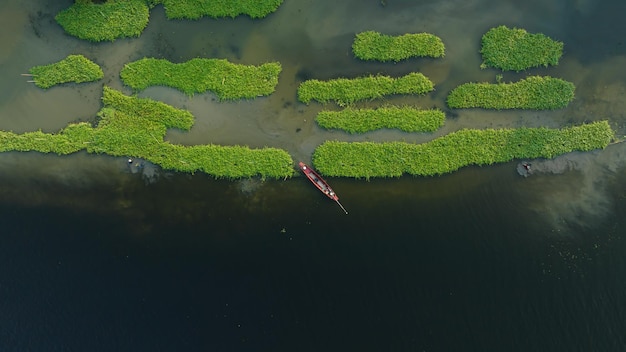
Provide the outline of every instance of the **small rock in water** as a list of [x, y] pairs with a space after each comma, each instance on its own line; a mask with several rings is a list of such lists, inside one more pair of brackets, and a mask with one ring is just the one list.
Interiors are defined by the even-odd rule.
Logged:
[[575, 152], [574, 153], [570, 153], [550, 159], [544, 160], [540, 159], [536, 159], [531, 162], [529, 161], [524, 161], [517, 164], [516, 170], [521, 176], [528, 177], [535, 174], [562, 174], [569, 171], [575, 170], [579, 170], [587, 164], [586, 160], [592, 156]]
[[520, 162], [522, 163], [518, 163], [516, 170], [521, 176], [526, 177], [530, 176], [532, 173], [532, 168], [531, 163], [527, 162]]
[[130, 173], [135, 174], [140, 174], [144, 180], [146, 184], [153, 183], [157, 181], [159, 177], [159, 167], [149, 162], [139, 158], [127, 158], [127, 166]]
[[129, 171], [134, 174], [138, 173], [142, 171], [144, 166], [144, 162], [142, 159], [138, 159], [128, 158], [127, 162]]

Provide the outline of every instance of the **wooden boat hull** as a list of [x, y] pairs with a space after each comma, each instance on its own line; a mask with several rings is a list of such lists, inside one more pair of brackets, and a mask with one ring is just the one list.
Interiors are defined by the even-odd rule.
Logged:
[[303, 162], [299, 162], [299, 168], [312, 183], [324, 194], [329, 198], [337, 203], [347, 215], [348, 213], [339, 201], [339, 197], [337, 195], [326, 181], [314, 170]]
[[299, 162], [299, 166], [301, 170], [314, 185], [323, 193], [328, 197], [333, 200], [338, 200], [338, 196], [336, 194], [324, 179], [311, 168], [307, 165], [302, 162]]

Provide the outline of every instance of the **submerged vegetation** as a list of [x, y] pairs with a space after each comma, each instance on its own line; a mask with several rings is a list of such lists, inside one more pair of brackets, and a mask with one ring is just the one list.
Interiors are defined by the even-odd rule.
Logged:
[[432, 34], [427, 33], [407, 34], [396, 36], [385, 35], [374, 31], [365, 31], [357, 34], [352, 47], [354, 55], [358, 58], [364, 60], [392, 61], [396, 62], [413, 57], [431, 57], [436, 58], [443, 57], [445, 52], [445, 48], [443, 43], [440, 38]]
[[483, 62], [480, 68], [492, 67], [505, 70], [521, 71], [533, 67], [553, 65], [557, 65], [560, 58], [563, 52], [563, 43], [558, 41], [553, 40], [542, 34], [530, 34], [526, 30], [517, 28], [511, 29], [504, 26], [500, 26], [491, 29], [483, 35], [481, 53], [483, 58]]
[[313, 161], [316, 168], [325, 175], [360, 178], [381, 177], [398, 177], [404, 174], [427, 176], [445, 174], [469, 165], [489, 165], [524, 158], [550, 158], [573, 151], [587, 151], [606, 147], [614, 137], [614, 133], [606, 120], [589, 124], [560, 129], [534, 128], [473, 130], [465, 129], [443, 136], [424, 144], [413, 144], [402, 142], [375, 143], [371, 142], [345, 142], [331, 141], [323, 143], [314, 152]]
[[508, 83], [465, 83], [452, 90], [447, 98], [447, 104], [452, 108], [475, 108], [498, 109], [531, 109], [542, 110], [557, 109], [565, 107], [574, 99], [575, 84], [561, 79], [547, 76], [531, 76], [518, 82]]
[[125, 84], [136, 90], [141, 90], [154, 85], [162, 85], [178, 89], [189, 95], [211, 91], [215, 93], [220, 99], [230, 99], [253, 98], [260, 96], [265, 96], [273, 93], [278, 82], [278, 77], [281, 71], [281, 64], [276, 62], [266, 63], [258, 66], [235, 64], [223, 59], [216, 59], [196, 58], [184, 63], [175, 64], [164, 59], [146, 58], [126, 64], [119, 75]]
[[330, 101], [334, 101], [341, 106], [345, 106], [358, 101], [380, 98], [384, 96], [396, 94], [424, 94], [433, 90], [434, 86], [432, 82], [422, 74], [414, 72], [402, 77], [397, 78], [393, 78], [386, 76], [374, 76], [362, 77], [351, 79], [341, 78], [324, 81], [320, 81], [315, 79], [302, 82], [298, 89], [298, 97], [300, 101], [308, 104], [312, 100], [316, 100], [322, 103], [326, 103]]
[[237, 1], [225, 0], [108, 0], [101, 3], [95, 3], [90, 0], [76, 0], [73, 5], [57, 14], [55, 18], [68, 34], [83, 39], [96, 42], [105, 41], [112, 41], [119, 38], [132, 37], [137, 37], [143, 32], [149, 21], [149, 12], [151, 7], [161, 4], [165, 7], [167, 17], [171, 19], [197, 19], [204, 16], [216, 17], [235, 17], [241, 15], [247, 15], [253, 18], [262, 18], [275, 11], [281, 5], [283, 0], [241, 0]]
[[362, 133], [379, 129], [386, 128], [390, 129], [395, 128], [407, 132], [432, 132], [443, 126], [445, 119], [445, 114], [439, 109], [423, 110], [410, 107], [400, 107], [392, 106], [375, 109], [367, 109], [347, 108], [341, 111], [321, 111], [316, 118], [318, 124], [322, 127], [330, 129], [341, 129], [351, 133]]
[[229, 146], [207, 145], [186, 146], [173, 144], [164, 141], [167, 128], [189, 129], [193, 122], [193, 116], [187, 111], [175, 108], [164, 103], [145, 98], [130, 97], [105, 86], [103, 97], [104, 106], [98, 114], [101, 119], [95, 129], [86, 123], [72, 124], [56, 134], [49, 134], [39, 131], [21, 134], [0, 131], [0, 151], [37, 151], [45, 153], [70, 154], [85, 149], [90, 153], [102, 153], [114, 156], [137, 157], [145, 159], [166, 169], [184, 172], [204, 172], [216, 177], [237, 178], [256, 176], [278, 178], [290, 177], [294, 173], [292, 157], [286, 152], [275, 148], [251, 149], [244, 146]]
[[149, 8], [146, 0], [109, 0], [101, 4], [95, 4], [88, 0], [76, 0], [72, 6], [58, 13], [55, 19], [64, 29], [67, 33], [78, 38], [96, 42], [105, 41], [112, 41], [119, 38], [130, 37], [138, 37], [148, 24], [149, 18]]
[[34, 83], [41, 88], [46, 89], [56, 85], [70, 82], [79, 83], [96, 81], [102, 79], [104, 75], [102, 69], [98, 65], [81, 55], [70, 55], [58, 62], [52, 64], [32, 67], [29, 72], [33, 77]]

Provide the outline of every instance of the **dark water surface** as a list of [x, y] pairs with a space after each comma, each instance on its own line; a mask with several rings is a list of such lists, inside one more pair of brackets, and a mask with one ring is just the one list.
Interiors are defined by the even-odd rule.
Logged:
[[[626, 351], [626, 176], [626, 144], [615, 144], [602, 151], [572, 153], [550, 161], [534, 160], [537, 172], [526, 179], [515, 173], [518, 161], [489, 167], [470, 167], [442, 177], [381, 180], [330, 179], [349, 215], [321, 195], [302, 177], [286, 180], [215, 180], [207, 176], [169, 173], [147, 166], [139, 172], [131, 173], [124, 159], [78, 153], [61, 157], [30, 153], [0, 153], [0, 351]], [[170, 131], [168, 140], [185, 144], [214, 143], [280, 147], [299, 160], [309, 161], [314, 148], [325, 140], [402, 140], [420, 142], [463, 128], [539, 126], [559, 127], [607, 118], [620, 137], [625, 134], [626, 50], [622, 40], [626, 29], [624, 1], [400, 1], [329, 1], [287, 0], [276, 13], [258, 22], [243, 18], [221, 20], [167, 21], [162, 6], [152, 10], [150, 24], [140, 38], [91, 45], [65, 35], [52, 18], [72, 1], [0, 1], [0, 130], [54, 132], [74, 121], [93, 121], [100, 104], [103, 83], [131, 94], [118, 80], [122, 64], [148, 55], [180, 62], [195, 57], [222, 57], [249, 65], [278, 60], [284, 66], [276, 92], [269, 97], [245, 102], [217, 102], [210, 93], [188, 97], [168, 88], [152, 88], [140, 93], [192, 111], [197, 121], [189, 133]], [[313, 119], [322, 106], [298, 104], [295, 96], [298, 83], [306, 78], [352, 77], [369, 73], [400, 75], [419, 70], [435, 81], [437, 91], [425, 97], [394, 97], [368, 105], [399, 103], [444, 108], [448, 90], [467, 81], [495, 81], [496, 70], [480, 70], [479, 43], [483, 32], [499, 24], [521, 27], [565, 42], [565, 54], [558, 67], [503, 74], [505, 80], [516, 80], [530, 73], [561, 77], [577, 84], [576, 99], [567, 109], [549, 112], [449, 110], [445, 128], [432, 135], [383, 131], [357, 136], [319, 129]], [[395, 64], [361, 63], [349, 54], [354, 33], [369, 29], [394, 34], [429, 31], [443, 38], [447, 56], [440, 60], [419, 59]], [[53, 62], [76, 52], [94, 59], [105, 71], [104, 82], [63, 86], [44, 91], [24, 82], [19, 75], [33, 66]]]

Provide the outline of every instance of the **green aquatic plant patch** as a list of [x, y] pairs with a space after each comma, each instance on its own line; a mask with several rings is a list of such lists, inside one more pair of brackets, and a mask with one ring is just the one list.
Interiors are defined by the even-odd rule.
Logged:
[[[187, 132], [193, 126], [194, 118], [190, 111], [177, 108], [162, 102], [153, 100], [148, 98], [139, 98], [125, 95], [118, 91], [104, 85], [102, 101], [105, 109], [112, 109], [113, 112], [121, 112], [134, 118], [127, 123], [130, 126], [138, 124], [134, 120], [141, 121], [145, 120], [164, 127], [165, 128], [176, 128]], [[106, 121], [100, 120], [98, 127], [101, 127]], [[163, 136], [158, 135], [155, 137], [163, 137]]]
[[399, 129], [406, 132], [432, 132], [443, 126], [445, 119], [445, 113], [438, 109], [423, 110], [410, 107], [401, 107], [391, 106], [374, 109], [367, 109], [349, 108], [339, 111], [321, 111], [316, 117], [316, 121], [321, 127], [329, 129], [339, 129], [344, 130], [350, 133], [363, 133], [384, 128], [391, 129]]
[[215, 18], [224, 17], [235, 17], [241, 15], [247, 15], [252, 18], [262, 18], [276, 11], [284, 0], [240, 0], [236, 1], [228, 0], [107, 0], [103, 2], [95, 2], [91, 0], [76, 0], [73, 5], [57, 14], [55, 18], [68, 34], [83, 39], [95, 42], [115, 40], [119, 38], [138, 37], [146, 27], [149, 21], [149, 12], [152, 7], [162, 3], [165, 8], [166, 16], [170, 19], [196, 19], [206, 16]]
[[313, 157], [314, 164], [318, 171], [324, 175], [360, 178], [383, 177], [398, 177], [404, 174], [424, 176], [439, 175], [455, 171], [469, 165], [487, 165], [525, 158], [550, 158], [573, 151], [586, 151], [604, 148], [614, 139], [614, 132], [606, 121], [592, 123], [560, 129], [534, 128], [473, 130], [469, 129], [457, 131], [422, 144], [414, 144], [403, 142], [387, 142], [383, 143], [363, 142], [348, 142], [328, 141], [316, 148]]
[[453, 89], [447, 97], [447, 103], [449, 107], [454, 108], [515, 109], [523, 109], [546, 110], [565, 108], [574, 98], [575, 87], [573, 83], [557, 78], [546, 76], [531, 76], [517, 82], [492, 84], [488, 83], [465, 83]]
[[112, 41], [119, 38], [130, 37], [138, 37], [148, 24], [149, 18], [149, 7], [146, 0], [109, 0], [101, 4], [97, 4], [87, 0], [76, 0], [73, 5], [57, 14], [56, 20], [68, 34], [83, 39], [95, 42], [106, 41]]
[[40, 131], [19, 134], [0, 130], [0, 152], [13, 151], [37, 151], [45, 153], [70, 154], [82, 150], [92, 153], [100, 153], [114, 156], [137, 157], [145, 159], [166, 169], [184, 172], [202, 172], [221, 178], [238, 178], [258, 176], [265, 178], [280, 178], [291, 177], [294, 173], [292, 157], [285, 151], [275, 148], [252, 149], [245, 146], [231, 146], [205, 145], [187, 146], [172, 144], [164, 140], [167, 128], [178, 128], [184, 130], [191, 128], [193, 117], [190, 112], [172, 107], [164, 103], [145, 98], [130, 97], [105, 86], [103, 97], [104, 106], [98, 114], [100, 118], [95, 128], [86, 123], [71, 124], [57, 134], [44, 133]]
[[146, 58], [126, 64], [119, 75], [125, 84], [136, 90], [141, 90], [151, 86], [160, 85], [175, 88], [189, 95], [209, 91], [213, 92], [221, 99], [231, 99], [254, 98], [260, 96], [266, 96], [273, 93], [278, 82], [279, 75], [282, 69], [280, 63], [276, 62], [265, 63], [258, 66], [250, 65], [235, 64], [223, 59], [196, 58], [183, 63], [173, 63], [164, 59]]
[[164, 141], [166, 127], [190, 128], [190, 113], [150, 99], [125, 96], [120, 92], [107, 88], [104, 93], [103, 100], [104, 106], [95, 136], [93, 145], [88, 148], [88, 152], [105, 153], [111, 155], [141, 157], [166, 169], [184, 172], [202, 172], [221, 178], [239, 178], [260, 175], [261, 177], [278, 178], [291, 177], [294, 173], [292, 157], [285, 151], [275, 148], [252, 149], [245, 146], [227, 146], [209, 145], [187, 146], [177, 145]]
[[102, 79], [104, 75], [102, 69], [98, 65], [81, 55], [71, 55], [58, 62], [52, 64], [32, 67], [29, 72], [32, 74], [35, 85], [41, 88], [46, 89], [56, 85], [70, 82], [79, 83], [96, 81]]
[[483, 35], [481, 53], [483, 58], [483, 62], [480, 68], [492, 67], [504, 70], [522, 71], [529, 68], [542, 66], [557, 65], [563, 53], [563, 43], [552, 39], [542, 34], [532, 34], [523, 29], [519, 29], [515, 28], [511, 29], [505, 26], [501, 26], [491, 29]]
[[388, 95], [399, 94], [424, 94], [434, 90], [434, 84], [427, 77], [420, 73], [414, 72], [402, 77], [396, 78], [381, 75], [377, 76], [360, 77], [352, 79], [341, 78], [324, 81], [314, 79], [305, 81], [300, 84], [297, 94], [300, 101], [308, 104], [311, 100], [315, 100], [325, 104], [330, 101], [334, 101], [341, 106], [345, 106], [353, 103], [359, 101], [381, 98]]
[[276, 11], [284, 0], [239, 0], [235, 1], [231, 0], [158, 0], [164, 5], [166, 12], [166, 16], [171, 19], [197, 19], [206, 16], [215, 18], [224, 17], [235, 17], [241, 15], [246, 15], [252, 18], [262, 18]]
[[407, 34], [396, 36], [386, 35], [373, 31], [365, 31], [357, 34], [352, 46], [353, 52], [356, 57], [363, 60], [394, 61], [396, 62], [413, 57], [428, 57], [439, 58], [444, 56], [445, 52], [445, 48], [443, 43], [440, 38], [432, 34], [424, 33]]
[[56, 134], [43, 133], [42, 131], [37, 131], [20, 134], [7, 131], [0, 131], [0, 152], [17, 151], [35, 151], [43, 153], [55, 153], [61, 155], [71, 154], [87, 148], [88, 145], [92, 142], [94, 129], [87, 123], [78, 123], [76, 124], [71, 124]]

